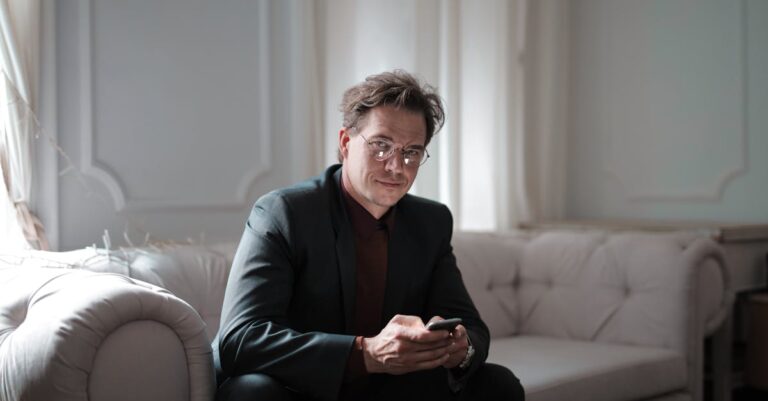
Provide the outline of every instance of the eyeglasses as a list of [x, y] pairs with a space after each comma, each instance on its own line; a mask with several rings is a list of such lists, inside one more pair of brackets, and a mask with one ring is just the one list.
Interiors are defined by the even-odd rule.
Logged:
[[[382, 138], [376, 138], [372, 140], [368, 140], [364, 135], [360, 134], [367, 144], [371, 152], [371, 156], [377, 161], [385, 161], [392, 157], [397, 149], [392, 141]], [[412, 148], [400, 149], [399, 151], [403, 158], [403, 162], [406, 167], [414, 168], [423, 165], [427, 161], [430, 156], [426, 149], [416, 147]]]

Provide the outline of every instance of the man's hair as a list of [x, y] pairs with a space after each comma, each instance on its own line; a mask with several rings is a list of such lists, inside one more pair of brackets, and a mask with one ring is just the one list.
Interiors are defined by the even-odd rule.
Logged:
[[[343, 126], [347, 128], [359, 128], [370, 110], [378, 106], [388, 105], [414, 112], [420, 113], [424, 116], [426, 128], [426, 138], [425, 145], [429, 144], [431, 138], [443, 127], [445, 116], [442, 102], [434, 87], [427, 84], [422, 85], [416, 77], [403, 70], [394, 70], [394, 71], [367, 76], [364, 81], [348, 89], [344, 93], [339, 110], [343, 113]], [[341, 156], [339, 152], [339, 159], [341, 162]]]

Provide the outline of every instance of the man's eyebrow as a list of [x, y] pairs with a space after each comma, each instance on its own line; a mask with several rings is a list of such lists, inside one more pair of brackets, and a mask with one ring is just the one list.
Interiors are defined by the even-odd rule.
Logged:
[[[394, 140], [391, 137], [384, 133], [380, 133], [382, 134], [374, 134], [371, 138], [370, 136], [369, 140], [375, 140], [373, 139], [382, 140], [386, 140], [392, 143], [392, 144], [396, 144]], [[404, 149], [408, 149], [412, 150], [417, 149], [422, 150], [426, 149], [426, 146], [419, 144], [412, 144], [414, 145], [409, 145], [402, 148]]]

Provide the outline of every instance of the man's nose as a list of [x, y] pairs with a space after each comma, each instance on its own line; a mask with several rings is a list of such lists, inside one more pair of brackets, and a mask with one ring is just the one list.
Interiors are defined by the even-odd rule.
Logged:
[[386, 171], [396, 173], [401, 173], [404, 168], [404, 157], [401, 151], [396, 150], [385, 162], [385, 167]]

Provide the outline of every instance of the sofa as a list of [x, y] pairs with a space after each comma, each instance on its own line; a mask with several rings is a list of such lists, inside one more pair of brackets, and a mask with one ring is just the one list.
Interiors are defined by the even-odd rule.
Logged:
[[[21, 256], [0, 256], [0, 381], [0, 401], [80, 401], [93, 400], [127, 401], [131, 400], [212, 401], [215, 390], [209, 333], [197, 310], [164, 288], [147, 283], [158, 279], [143, 275], [153, 270], [143, 270], [142, 258], [128, 259], [94, 249], [58, 254], [35, 253]], [[179, 274], [176, 282], [183, 283], [183, 275], [191, 270], [177, 264], [178, 270], [164, 269], [163, 273]], [[150, 254], [147, 259], [153, 267], [168, 254]], [[141, 276], [145, 282], [130, 276]]]
[[[722, 324], [731, 308], [733, 298], [721, 249], [712, 241], [692, 233], [650, 233], [589, 230], [548, 230], [501, 233], [455, 232], [453, 246], [466, 286], [492, 334], [489, 361], [507, 366], [520, 377], [529, 401], [690, 400], [703, 400], [704, 341]], [[21, 255], [0, 255], [0, 400], [212, 400], [215, 388], [209, 343], [218, 329], [220, 309], [235, 243], [215, 246], [187, 245], [126, 249], [115, 251], [91, 248], [70, 252], [31, 252]]]
[[520, 377], [530, 401], [571, 400], [703, 400], [704, 340], [723, 323], [732, 306], [733, 296], [721, 249], [712, 241], [692, 233], [653, 233], [588, 230], [546, 230], [513, 234], [461, 233], [454, 236], [454, 250], [467, 287], [491, 332], [492, 338], [488, 360], [508, 367]]

